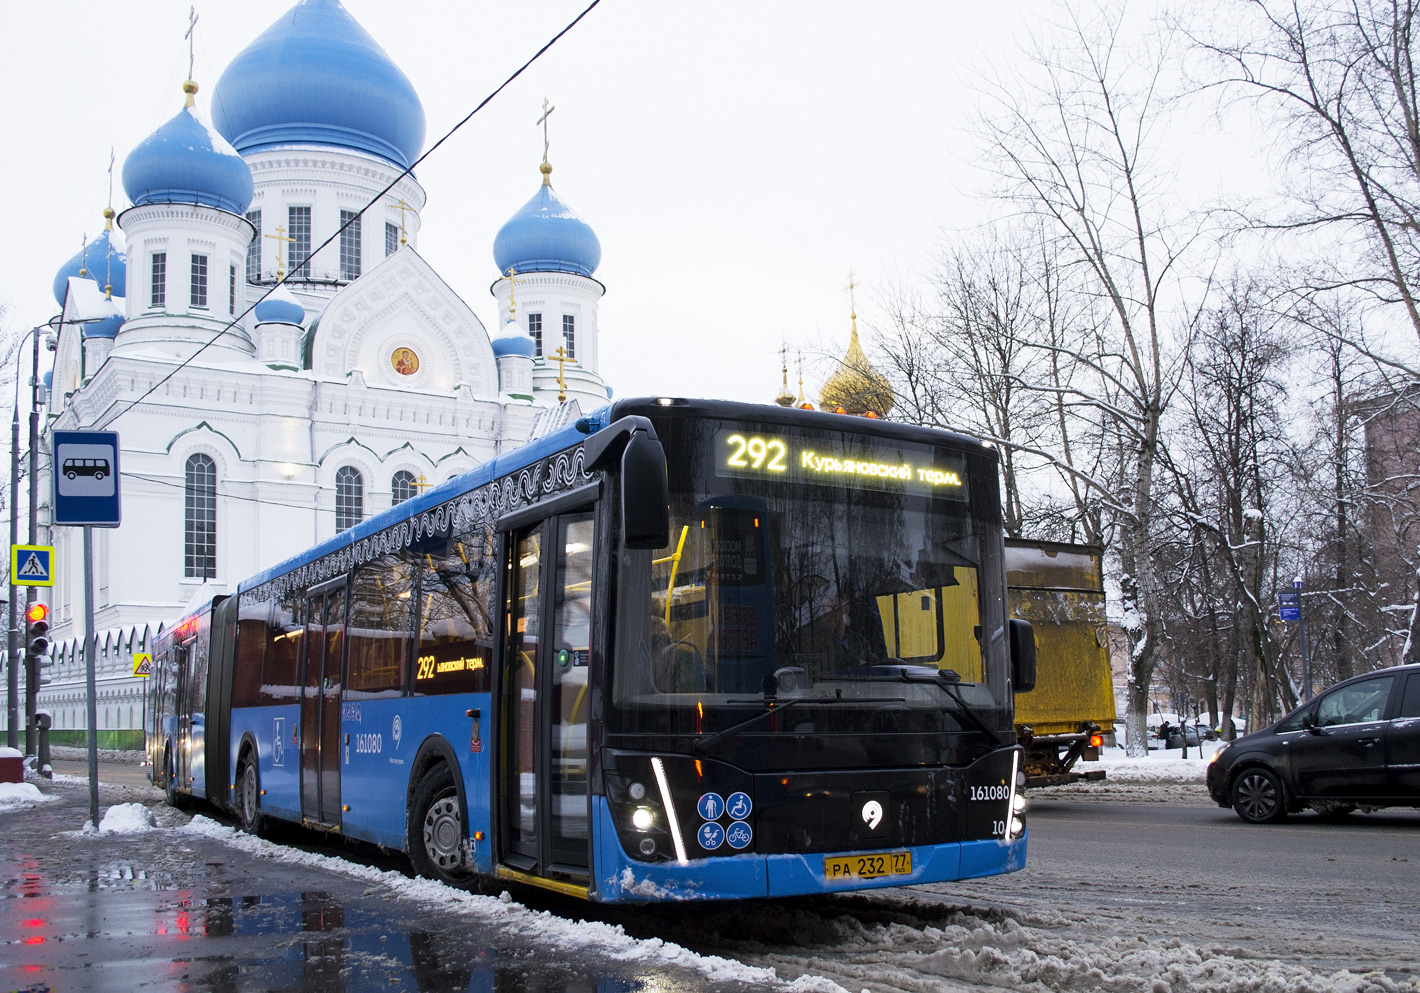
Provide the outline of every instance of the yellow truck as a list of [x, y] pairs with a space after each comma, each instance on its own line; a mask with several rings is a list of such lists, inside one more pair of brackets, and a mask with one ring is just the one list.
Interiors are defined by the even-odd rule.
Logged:
[[1097, 546], [1007, 539], [1005, 551], [1009, 609], [1012, 615], [1032, 623], [1037, 646], [1037, 680], [1033, 690], [1015, 696], [1015, 721], [1018, 740], [1024, 746], [1027, 788], [1105, 779], [1104, 769], [1077, 771], [1077, 763], [1098, 761], [1100, 747], [1112, 739], [1116, 714], [1106, 621], [1101, 549]]

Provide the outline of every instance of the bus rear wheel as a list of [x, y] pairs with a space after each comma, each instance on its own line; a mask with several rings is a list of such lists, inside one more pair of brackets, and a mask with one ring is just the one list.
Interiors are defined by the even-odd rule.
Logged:
[[254, 753], [249, 752], [242, 758], [237, 785], [237, 802], [239, 819], [243, 831], [254, 836], [263, 836], [265, 831], [265, 818], [260, 806], [260, 795], [257, 763]]
[[169, 750], [165, 755], [164, 765], [165, 769], [165, 798], [168, 805], [179, 810], [186, 810], [190, 805], [190, 797], [177, 789], [177, 778], [174, 761]]
[[448, 765], [440, 763], [429, 771], [418, 784], [409, 811], [409, 856], [417, 875], [437, 880], [457, 888], [478, 890], [479, 876], [467, 865], [466, 828], [453, 775]]

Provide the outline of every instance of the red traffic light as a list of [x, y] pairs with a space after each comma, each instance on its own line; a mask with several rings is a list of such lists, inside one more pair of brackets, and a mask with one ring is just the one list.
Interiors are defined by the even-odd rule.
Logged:
[[41, 602], [35, 602], [28, 607], [25, 614], [26, 620], [30, 623], [34, 623], [45, 620], [49, 612], [48, 606]]

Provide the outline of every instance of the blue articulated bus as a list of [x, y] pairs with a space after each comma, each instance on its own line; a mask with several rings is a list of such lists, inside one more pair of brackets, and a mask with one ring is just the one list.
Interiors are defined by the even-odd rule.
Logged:
[[515, 881], [603, 902], [774, 897], [977, 877], [1021, 869], [1026, 853], [1021, 757], [1013, 732], [1013, 694], [1034, 682], [1034, 640], [1028, 624], [1007, 619], [997, 452], [957, 434], [835, 414], [718, 401], [627, 399], [402, 503], [246, 581], [167, 630], [156, 644], [149, 768], [174, 805], [201, 800], [232, 811], [249, 832], [280, 819], [406, 852], [419, 874], [477, 890]]

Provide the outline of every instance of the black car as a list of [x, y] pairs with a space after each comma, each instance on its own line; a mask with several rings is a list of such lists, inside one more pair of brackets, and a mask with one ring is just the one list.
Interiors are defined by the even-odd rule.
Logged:
[[1337, 684], [1270, 727], [1242, 737], [1218, 750], [1207, 768], [1208, 793], [1222, 807], [1232, 806], [1245, 821], [1268, 824], [1308, 807], [1324, 814], [1345, 814], [1359, 808], [1420, 805], [1420, 665], [1407, 665], [1375, 671]]

